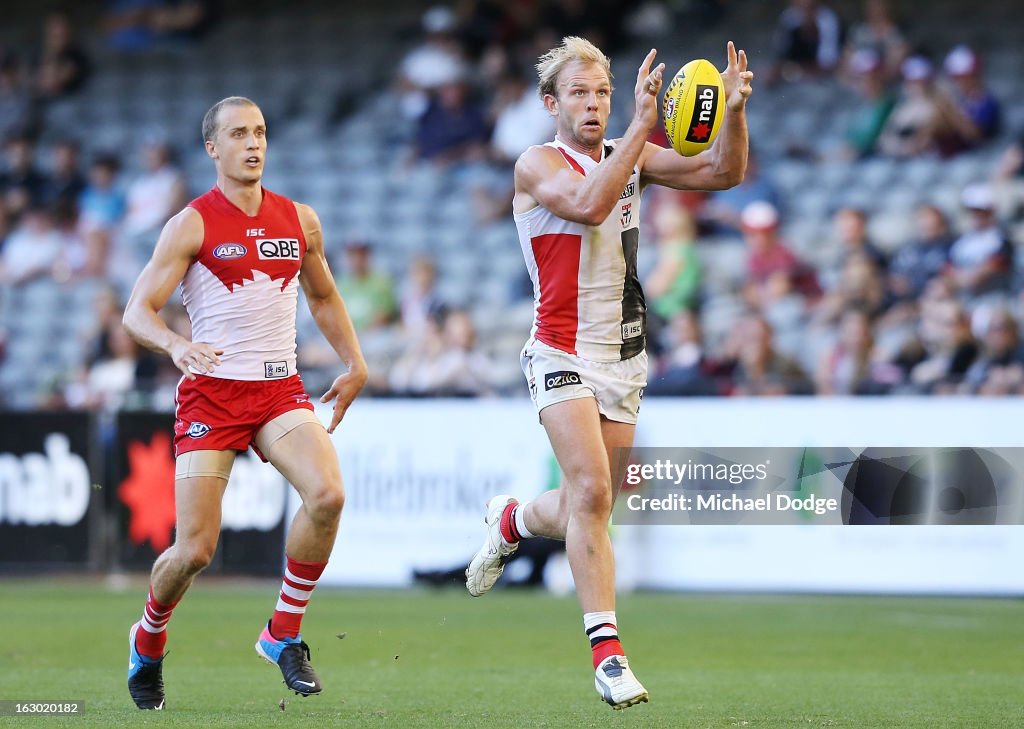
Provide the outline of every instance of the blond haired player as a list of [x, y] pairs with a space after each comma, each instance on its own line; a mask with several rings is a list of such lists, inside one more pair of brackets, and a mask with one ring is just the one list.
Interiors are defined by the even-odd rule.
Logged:
[[[297, 490], [303, 502], [290, 527], [285, 549], [287, 564], [276, 607], [256, 643], [256, 653], [279, 666], [288, 688], [304, 696], [322, 691], [320, 682], [309, 662], [309, 650], [299, 632], [302, 615], [333, 548], [344, 497], [338, 461], [329, 437], [367, 380], [366, 366], [351, 322], [327, 264], [319, 219], [313, 209], [262, 188], [261, 182], [267, 148], [266, 125], [259, 107], [249, 99], [231, 96], [212, 106], [203, 119], [203, 139], [218, 173], [215, 187], [193, 201], [165, 225], [151, 259], [138, 279], [124, 314], [124, 325], [138, 342], [169, 355], [183, 374], [176, 393], [176, 542], [156, 559], [143, 616], [130, 630], [129, 691], [139, 709], [164, 709], [165, 702], [162, 669], [167, 626], [173, 610], [199, 572], [210, 563], [220, 534], [222, 500], [236, 453], [253, 447], [264, 460], [269, 460]], [[348, 370], [336, 378], [321, 402], [335, 401], [332, 421], [326, 430], [316, 417], [295, 366], [297, 286], [301, 285], [316, 323]], [[157, 315], [179, 283], [192, 327], [192, 341], [173, 333]]]
[[474, 597], [489, 592], [520, 539], [536, 536], [564, 539], [592, 652], [596, 690], [616, 710], [648, 700], [648, 693], [632, 672], [619, 639], [615, 609], [613, 554], [607, 527], [626, 464], [613, 461], [614, 448], [631, 448], [647, 370], [645, 301], [636, 272], [641, 190], [650, 183], [677, 189], [719, 190], [734, 186], [744, 178], [748, 148], [745, 105], [751, 91], [746, 55], [728, 42], [728, 65], [723, 77], [726, 109], [722, 128], [712, 148], [687, 158], [646, 141], [658, 121], [658, 96], [665, 64], [652, 67], [657, 51], [651, 50], [639, 68], [634, 91], [636, 110], [623, 138], [605, 140], [612, 90], [609, 59], [595, 46], [579, 37], [568, 37], [538, 61], [539, 91], [546, 109], [556, 120], [556, 139], [525, 151], [515, 166], [514, 217], [535, 293], [535, 316], [531, 336], [522, 353], [522, 363], [539, 416], [564, 475], [563, 486], [524, 504], [505, 494], [490, 499], [486, 516], [487, 538], [467, 570], [467, 588]]

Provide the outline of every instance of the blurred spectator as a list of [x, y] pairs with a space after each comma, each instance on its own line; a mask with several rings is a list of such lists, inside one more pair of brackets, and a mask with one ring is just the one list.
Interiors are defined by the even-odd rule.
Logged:
[[350, 317], [358, 332], [386, 326], [396, 319], [397, 307], [391, 278], [387, 275], [374, 270], [372, 264], [372, 249], [366, 241], [355, 240], [348, 243], [345, 249], [345, 262], [342, 273], [336, 278], [337, 287], [345, 302]]
[[843, 30], [839, 16], [831, 8], [816, 0], [790, 0], [787, 7], [779, 17], [775, 32], [775, 58], [780, 65], [778, 73], [786, 80], [793, 80], [807, 74], [817, 74], [834, 70], [840, 62]]
[[7, 212], [15, 219], [31, 206], [40, 206], [43, 202], [47, 181], [35, 164], [35, 145], [26, 135], [16, 135], [9, 138], [5, 145], [5, 165], [0, 177], [0, 194]]
[[490, 391], [489, 376], [493, 366], [489, 359], [476, 349], [476, 333], [468, 313], [461, 310], [453, 310], [444, 315], [436, 314], [428, 317], [422, 336], [410, 341], [409, 346], [393, 367], [389, 377], [390, 387], [395, 394], [418, 396], [430, 395], [469, 396], [484, 394]]
[[812, 393], [812, 385], [802, 368], [794, 361], [776, 351], [774, 344], [774, 330], [767, 320], [759, 315], [751, 315], [742, 320], [736, 329], [737, 337], [734, 353], [736, 360], [736, 367], [733, 373], [735, 395], [748, 396], [805, 395]]
[[927, 302], [923, 305], [920, 328], [920, 339], [924, 356], [910, 371], [910, 382], [914, 391], [921, 393], [948, 393], [954, 391], [978, 354], [978, 347], [971, 333], [969, 318], [960, 303], [954, 299], [948, 298]]
[[992, 188], [983, 182], [966, 186], [961, 196], [961, 201], [969, 215], [968, 230], [953, 242], [949, 256], [949, 274], [957, 290], [963, 293], [975, 296], [998, 291], [1009, 292], [1012, 282], [1013, 247], [999, 226], [994, 208], [995, 204]]
[[848, 70], [856, 72], [849, 64], [858, 52], [868, 51], [879, 59], [881, 75], [884, 79], [892, 79], [898, 76], [901, 63], [907, 55], [909, 46], [903, 33], [893, 16], [890, 4], [887, 0], [865, 0], [863, 4], [864, 20], [853, 25], [850, 31], [846, 46]]
[[528, 147], [537, 144], [542, 144], [554, 138], [555, 130], [554, 120], [544, 107], [536, 92], [536, 88], [521, 74], [513, 72], [505, 75], [499, 84], [492, 108], [494, 127], [490, 142], [493, 157], [502, 164], [513, 164]]
[[50, 175], [41, 194], [45, 204], [69, 206], [77, 212], [80, 197], [85, 188], [86, 182], [80, 168], [78, 144], [69, 138], [56, 141], [51, 150]]
[[745, 207], [740, 219], [748, 249], [747, 275], [745, 293], [748, 303], [756, 308], [766, 307], [792, 294], [797, 294], [807, 297], [816, 297], [821, 293], [814, 271], [796, 257], [780, 240], [778, 235], [779, 219], [777, 211], [771, 204], [764, 202], [754, 202]]
[[88, 182], [79, 199], [79, 229], [86, 242], [87, 260], [82, 271], [86, 275], [102, 275], [106, 270], [109, 253], [114, 237], [126, 210], [126, 197], [117, 182], [119, 166], [117, 158], [111, 155], [98, 155], [90, 166]]
[[660, 360], [660, 372], [652, 371], [650, 384], [645, 390], [646, 396], [701, 396], [718, 394], [718, 388], [714, 379], [715, 364], [707, 358], [698, 316], [692, 311], [683, 309], [676, 313], [667, 324], [663, 337], [666, 353]]
[[1024, 349], [1021, 345], [1019, 325], [1007, 307], [998, 307], [981, 309], [975, 316], [976, 324], [975, 329], [981, 344], [980, 356], [970, 366], [964, 376], [961, 391], [966, 393], [975, 394], [980, 392], [988, 382], [990, 386], [1002, 376], [1001, 369], [1024, 367]]
[[40, 277], [51, 276], [55, 266], [64, 254], [62, 247], [62, 237], [55, 227], [51, 213], [44, 208], [36, 206], [26, 210], [17, 226], [12, 230], [0, 254], [0, 283], [9, 286], [16, 286]]
[[971, 122], [971, 126], [960, 130], [961, 143], [966, 147], [973, 146], [982, 141], [990, 139], [1000, 132], [1001, 112], [999, 101], [987, 87], [982, 76], [982, 66], [980, 58], [972, 49], [964, 45], [959, 45], [952, 49], [945, 59], [944, 68], [953, 83], [955, 91], [955, 100], [962, 114]]
[[126, 195], [117, 183], [117, 178], [120, 168], [120, 163], [116, 156], [108, 154], [100, 154], [93, 161], [90, 167], [88, 179], [79, 199], [80, 223], [84, 231], [88, 232], [99, 229], [109, 231], [113, 230], [120, 222], [126, 211]]
[[408, 53], [400, 63], [399, 89], [401, 96], [400, 110], [407, 119], [421, 118], [428, 106], [428, 93], [444, 85], [457, 82], [465, 77], [467, 66], [463, 49], [455, 35], [456, 19], [454, 12], [446, 6], [433, 6], [423, 14], [422, 23], [425, 34], [424, 42]]
[[995, 178], [997, 182], [1006, 182], [1017, 178], [1024, 177], [1024, 131], [1020, 131], [1016, 138], [1005, 150], [996, 169]]
[[50, 13], [45, 22], [42, 50], [38, 61], [36, 73], [36, 89], [39, 96], [46, 100], [54, 100], [76, 92], [85, 85], [90, 73], [90, 61], [75, 39], [73, 27], [68, 17], [62, 13]]
[[949, 250], [952, 240], [947, 219], [942, 210], [933, 205], [927, 204], [918, 207], [916, 213], [917, 235], [914, 240], [900, 247], [890, 265], [888, 280], [890, 295], [898, 302], [905, 302], [918, 299], [923, 292], [928, 281], [942, 274], [947, 265]]
[[0, 49], [0, 141], [13, 135], [35, 133], [36, 116], [30, 88], [19, 59], [14, 53]]
[[108, 334], [109, 352], [97, 359], [89, 368], [83, 379], [72, 383], [66, 388], [65, 399], [70, 407], [100, 408], [109, 411], [123, 406], [127, 394], [135, 388], [140, 372], [140, 365], [149, 366], [149, 360], [140, 360], [138, 346], [119, 322], [110, 326]]
[[841, 264], [846, 262], [851, 256], [862, 255], [866, 257], [882, 272], [886, 270], [888, 262], [886, 255], [870, 241], [868, 229], [869, 224], [868, 215], [864, 209], [850, 206], [841, 208], [835, 212], [832, 220], [836, 238], [839, 244], [839, 260]]
[[853, 113], [845, 133], [846, 156], [852, 158], [861, 158], [869, 156], [875, 151], [879, 138], [896, 103], [896, 96], [890, 89], [885, 76], [885, 68], [881, 58], [875, 50], [861, 49], [854, 52], [848, 62], [848, 69], [855, 84], [864, 101]]
[[435, 289], [437, 271], [433, 262], [429, 257], [422, 256], [415, 259], [410, 266], [400, 301], [400, 314], [401, 322], [407, 334], [413, 339], [426, 332], [431, 319], [444, 307]]
[[815, 376], [816, 393], [822, 395], [847, 395], [880, 394], [884, 387], [874, 380], [871, 373], [874, 350], [874, 337], [870, 315], [860, 308], [849, 308], [843, 314], [839, 326], [839, 336], [837, 341], [822, 357]]
[[882, 312], [887, 302], [884, 281], [884, 276], [872, 259], [863, 253], [856, 253], [846, 258], [836, 282], [825, 294], [819, 303], [814, 315], [815, 323], [832, 325], [837, 324], [846, 312], [852, 309], [862, 310], [872, 317]]
[[169, 41], [195, 41], [200, 39], [219, 21], [222, 11], [222, 0], [171, 0], [154, 9], [149, 16], [149, 26], [159, 38]]
[[658, 250], [657, 262], [644, 283], [644, 289], [650, 302], [648, 312], [661, 320], [657, 328], [672, 319], [681, 311], [695, 308], [697, 303], [701, 277], [700, 264], [696, 249], [696, 228], [690, 213], [670, 196], [665, 196], [661, 205], [656, 208], [654, 215], [654, 227]]
[[144, 170], [129, 185], [126, 196], [126, 214], [123, 226], [124, 232], [130, 236], [145, 236], [151, 246], [162, 225], [186, 203], [187, 192], [182, 174], [174, 162], [170, 148], [162, 142], [150, 142], [145, 147], [143, 154]]
[[782, 211], [782, 198], [777, 188], [771, 180], [762, 173], [759, 157], [755, 149], [751, 148], [748, 155], [748, 161], [744, 179], [740, 184], [726, 190], [713, 192], [701, 208], [699, 212], [701, 224], [709, 223], [713, 231], [740, 234], [741, 230], [740, 216], [744, 208], [751, 203], [759, 201], [770, 203], [778, 211]]
[[426, 110], [419, 120], [416, 135], [417, 155], [419, 159], [443, 164], [469, 160], [483, 160], [489, 135], [489, 130], [483, 111], [470, 96], [469, 85], [463, 81], [454, 81], [441, 86], [432, 94]]
[[959, 142], [960, 135], [971, 129], [971, 124], [950, 99], [935, 86], [932, 63], [921, 56], [911, 56], [904, 61], [901, 67], [903, 82], [899, 99], [888, 118], [879, 138], [879, 150], [885, 154], [894, 157], [909, 157], [932, 153], [938, 153], [946, 156], [960, 150], [962, 146]]

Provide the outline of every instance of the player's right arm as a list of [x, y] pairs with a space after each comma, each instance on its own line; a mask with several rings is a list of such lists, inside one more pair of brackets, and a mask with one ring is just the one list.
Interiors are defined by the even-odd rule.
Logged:
[[188, 268], [199, 252], [204, 238], [204, 228], [201, 215], [192, 208], [185, 208], [167, 222], [162, 231], [152, 256], [140, 275], [125, 308], [123, 323], [127, 331], [136, 341], [150, 349], [168, 354], [178, 368], [190, 379], [195, 379], [195, 372], [207, 374], [220, 362], [219, 355], [224, 353], [206, 343], [190, 341], [172, 331], [158, 315], [174, 290], [182, 281]]
[[561, 219], [592, 226], [600, 225], [608, 216], [617, 202], [645, 148], [646, 139], [658, 120], [657, 95], [661, 87], [664, 63], [651, 69], [656, 53], [653, 49], [639, 67], [634, 93], [636, 103], [634, 117], [624, 135], [616, 144], [615, 153], [609, 156], [596, 168], [585, 176], [571, 169], [559, 150], [546, 146], [532, 146], [520, 157], [515, 166], [515, 193], [513, 205], [515, 213], [522, 213], [540, 205]]

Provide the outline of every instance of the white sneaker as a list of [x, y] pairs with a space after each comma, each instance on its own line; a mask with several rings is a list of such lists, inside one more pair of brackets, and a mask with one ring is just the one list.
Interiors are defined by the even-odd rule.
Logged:
[[485, 523], [487, 530], [487, 536], [483, 545], [474, 557], [466, 570], [466, 588], [473, 597], [481, 596], [490, 591], [502, 573], [507, 560], [518, 548], [518, 544], [510, 544], [505, 541], [500, 532], [500, 521], [503, 511], [509, 503], [516, 503], [518, 499], [506, 494], [493, 496], [488, 502]]
[[627, 657], [620, 655], [613, 655], [603, 660], [596, 670], [595, 681], [595, 686], [600, 698], [617, 710], [629, 707], [639, 703], [648, 702], [649, 696], [647, 691], [637, 679], [629, 667]]

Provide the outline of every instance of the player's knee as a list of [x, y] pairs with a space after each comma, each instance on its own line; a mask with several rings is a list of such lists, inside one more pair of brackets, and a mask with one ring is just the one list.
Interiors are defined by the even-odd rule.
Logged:
[[316, 488], [309, 498], [307, 505], [315, 520], [326, 522], [338, 520], [344, 506], [345, 498], [344, 490], [340, 480], [327, 479]]
[[572, 514], [584, 517], [593, 517], [606, 520], [611, 513], [612, 503], [612, 496], [610, 483], [608, 479], [599, 475], [578, 477], [574, 485], [574, 492], [570, 507]]
[[185, 543], [179, 543], [176, 547], [178, 554], [178, 559], [184, 571], [189, 574], [195, 574], [206, 568], [212, 562], [216, 547], [216, 542], [190, 541]]

